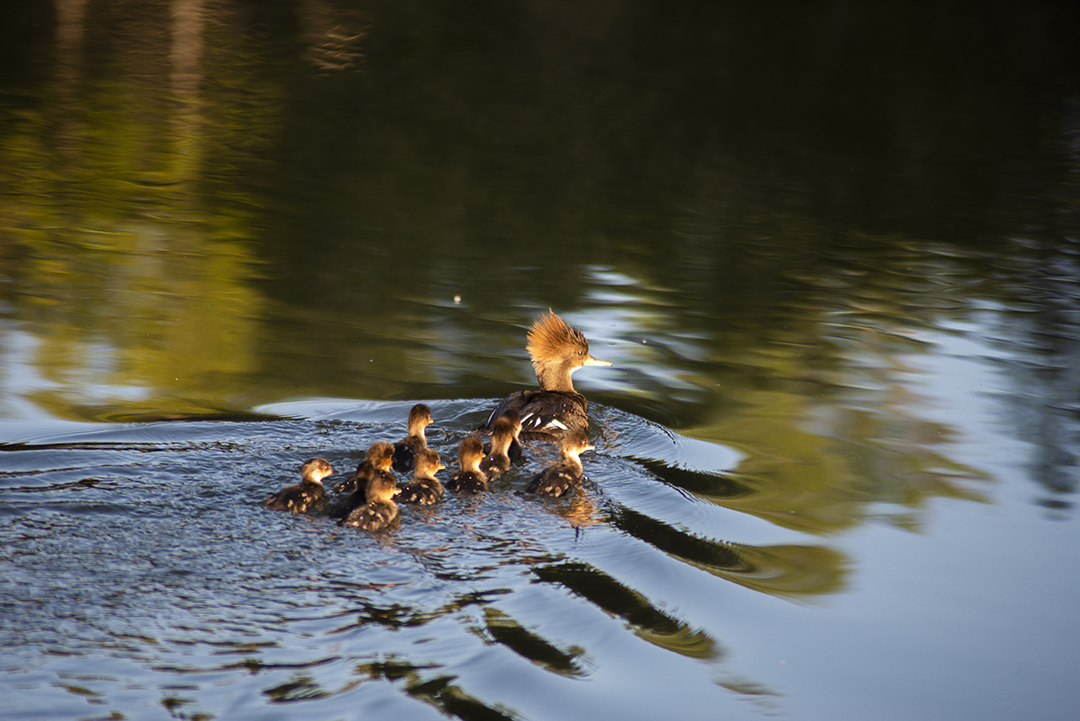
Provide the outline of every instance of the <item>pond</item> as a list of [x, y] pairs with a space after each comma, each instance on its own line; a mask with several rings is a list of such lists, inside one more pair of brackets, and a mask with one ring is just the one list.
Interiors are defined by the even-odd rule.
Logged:
[[[1071, 682], [1080, 657], [1077, 487], [1080, 482], [1080, 11], [1063, 2], [985, 9], [975, 2], [786, 4], [750, 8], [728, 3], [389, 2], [197, 0], [102, 4], [60, 0], [0, 9], [0, 677], [5, 719], [407, 719], [1062, 718], [1080, 699]], [[586, 478], [563, 499], [528, 494], [528, 480], [559, 456], [551, 444], [528, 442], [525, 461], [484, 493], [401, 510], [400, 522], [383, 533], [340, 527], [320, 512], [289, 515], [259, 505], [320, 455], [345, 479], [373, 442], [400, 440], [412, 405], [430, 405], [429, 443], [453, 471], [458, 447], [507, 393], [537, 385], [525, 347], [528, 328], [550, 308], [586, 334], [593, 355], [613, 363], [573, 375], [588, 400], [593, 450], [582, 455]]]

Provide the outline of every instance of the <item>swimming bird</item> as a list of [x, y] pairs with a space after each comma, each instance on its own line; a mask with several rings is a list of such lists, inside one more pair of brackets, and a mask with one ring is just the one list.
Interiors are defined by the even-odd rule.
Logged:
[[434, 475], [440, 470], [445, 468], [437, 452], [430, 448], [425, 448], [416, 455], [415, 459], [413, 479], [401, 487], [399, 494], [395, 500], [399, 503], [411, 503], [421, 505], [429, 505], [442, 501], [444, 493], [442, 484]]
[[[516, 411], [511, 411], [497, 419], [493, 425], [490, 450], [480, 463], [480, 469], [486, 476], [490, 480], [508, 471], [511, 465], [510, 450], [521, 425]], [[518, 449], [520, 457], [520, 443]]]
[[399, 509], [393, 498], [399, 491], [394, 476], [390, 474], [378, 474], [368, 480], [366, 491], [367, 502], [351, 510], [348, 515], [339, 521], [339, 525], [360, 528], [369, 531], [375, 531], [384, 529], [392, 523], [399, 516]]
[[331, 518], [344, 518], [357, 508], [363, 506], [367, 501], [367, 487], [372, 479], [379, 478], [388, 479], [396, 484], [396, 480], [390, 469], [393, 456], [393, 445], [382, 441], [371, 444], [366, 453], [364, 461], [359, 464], [354, 475], [337, 486], [335, 490], [350, 494], [336, 501], [330, 513]]
[[423, 404], [417, 404], [411, 409], [407, 423], [407, 436], [403, 439], [394, 444], [393, 469], [401, 473], [406, 473], [412, 470], [414, 459], [417, 453], [427, 447], [425, 428], [433, 422], [429, 407]]
[[288, 486], [267, 498], [262, 505], [267, 509], [288, 511], [295, 514], [304, 512], [321, 501], [327, 495], [321, 479], [332, 474], [333, 470], [329, 462], [322, 458], [317, 457], [307, 461], [300, 467], [302, 479], [300, 483]]
[[527, 347], [541, 389], [517, 391], [504, 398], [486, 419], [483, 429], [491, 429], [497, 419], [513, 410], [518, 412], [521, 424], [521, 437], [530, 440], [552, 440], [567, 431], [588, 429], [587, 402], [583, 395], [575, 391], [571, 377], [572, 373], [583, 366], [612, 366], [611, 362], [597, 359], [590, 354], [587, 340], [581, 331], [572, 327], [550, 310], [537, 320], [529, 331]]
[[480, 469], [480, 464], [484, 456], [482, 441], [477, 436], [469, 436], [464, 439], [459, 448], [459, 468], [451, 477], [445, 486], [449, 489], [459, 493], [479, 493], [488, 490], [487, 479], [484, 473]]
[[583, 477], [583, 467], [579, 457], [580, 453], [594, 449], [584, 431], [576, 430], [564, 435], [560, 442], [561, 457], [558, 462], [546, 468], [532, 480], [527, 488], [528, 492], [543, 496], [558, 497], [563, 495]]

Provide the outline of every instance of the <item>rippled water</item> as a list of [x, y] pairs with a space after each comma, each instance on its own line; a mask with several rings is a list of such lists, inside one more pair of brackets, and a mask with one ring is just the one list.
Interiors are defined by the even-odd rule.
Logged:
[[[707, 572], [695, 584], [709, 585], [713, 576], [782, 594], [829, 591], [842, 583], [840, 559], [826, 549], [795, 544], [761, 548], [693, 533], [682, 521], [721, 526], [722, 509], [705, 507], [677, 482], [683, 475], [720, 494], [739, 492], [739, 484], [723, 476], [741, 454], [687, 439], [614, 409], [598, 408], [598, 450], [588, 458], [588, 483], [569, 499], [550, 502], [523, 494], [524, 483], [554, 454], [541, 446], [490, 495], [456, 498], [433, 508], [405, 507], [399, 529], [376, 535], [339, 528], [326, 518], [269, 512], [257, 506], [268, 490], [295, 480], [298, 459], [322, 454], [338, 469], [351, 469], [372, 441], [400, 434], [406, 404], [311, 401], [263, 409], [293, 420], [104, 426], [4, 445], [4, 530], [5, 666], [21, 712], [42, 705], [63, 716], [89, 704], [141, 717], [157, 709], [227, 716], [256, 704], [317, 703], [304, 715], [331, 716], [364, 707], [383, 712], [425, 704], [468, 718], [567, 713], [579, 704], [564, 684], [587, 681], [597, 713], [664, 713], [665, 697], [619, 699], [627, 685], [649, 682], [648, 657], [674, 655], [686, 661], [663, 667], [692, 677], [668, 688], [684, 694], [725, 657], [724, 642], [651, 595], [690, 568]], [[433, 401], [432, 445], [447, 458], [490, 408], [488, 401]], [[644, 663], [636, 674], [618, 660], [627, 654]], [[648, 467], [671, 468], [676, 477], [665, 482]], [[718, 689], [694, 701], [704, 711]], [[820, 569], [805, 566], [811, 556], [823, 561]]]

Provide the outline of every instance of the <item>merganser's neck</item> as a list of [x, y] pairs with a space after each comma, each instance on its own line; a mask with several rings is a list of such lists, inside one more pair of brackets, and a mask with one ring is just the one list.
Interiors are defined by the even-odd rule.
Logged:
[[558, 365], [534, 363], [534, 369], [542, 390], [559, 392], [572, 393], [576, 392], [572, 384], [571, 374], [572, 372], [568, 366], [563, 364]]

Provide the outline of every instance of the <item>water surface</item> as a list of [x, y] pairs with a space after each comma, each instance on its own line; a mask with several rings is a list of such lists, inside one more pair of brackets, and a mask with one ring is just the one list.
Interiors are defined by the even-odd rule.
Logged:
[[[1080, 454], [1079, 96], [1075, 8], [1049, 2], [988, 11], [977, 3], [803, 4], [751, 9], [724, 3], [400, 3], [195, 1], [98, 4], [8, 4], [0, 21], [0, 635], [5, 718], [662, 718], [1059, 718], [1076, 705], [1077, 459]], [[530, 476], [555, 457], [543, 444], [492, 494], [404, 512], [399, 527], [381, 535], [340, 528], [317, 514], [294, 517], [258, 507], [316, 454], [345, 474], [373, 441], [399, 439], [413, 403], [432, 405], [431, 441], [446, 462], [502, 395], [535, 382], [523, 347], [528, 326], [549, 307], [583, 330], [609, 369], [582, 369], [574, 381], [589, 398], [596, 450], [584, 456], [588, 480], [568, 499], [548, 501], [523, 493]]]

